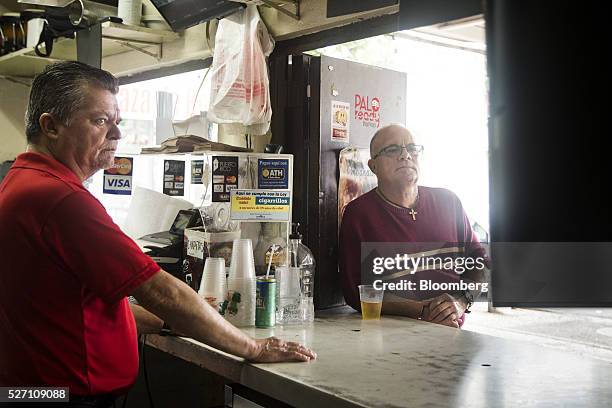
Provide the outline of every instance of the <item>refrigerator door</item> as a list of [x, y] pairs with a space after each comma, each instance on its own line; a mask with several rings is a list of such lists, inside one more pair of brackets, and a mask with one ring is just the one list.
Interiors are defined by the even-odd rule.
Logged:
[[315, 57], [300, 55], [271, 61], [271, 73], [277, 78], [272, 89], [273, 111], [273, 142], [284, 144], [295, 157], [294, 195], [296, 199], [293, 212], [294, 221], [305, 225], [304, 242], [312, 251], [317, 263], [315, 278], [315, 304], [318, 309], [336, 306], [344, 303], [339, 281], [338, 266], [338, 211], [339, 151], [348, 146], [368, 148], [370, 140], [377, 129], [387, 124], [396, 123], [404, 124], [406, 119], [406, 74], [399, 72], [325, 56]]

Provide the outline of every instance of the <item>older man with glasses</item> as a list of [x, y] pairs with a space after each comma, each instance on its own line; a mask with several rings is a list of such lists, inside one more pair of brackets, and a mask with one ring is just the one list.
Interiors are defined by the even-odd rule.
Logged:
[[[422, 145], [416, 144], [412, 135], [404, 126], [393, 124], [379, 129], [371, 139], [369, 167], [379, 180], [377, 188], [352, 201], [346, 208], [341, 225], [339, 241], [339, 265], [345, 301], [353, 308], [360, 310], [358, 285], [362, 283], [361, 243], [409, 243], [420, 250], [412, 254], [414, 258], [423, 254], [449, 256], [453, 259], [463, 255], [486, 260], [486, 256], [470, 226], [468, 219], [457, 196], [449, 190], [419, 186], [419, 157], [424, 149]], [[463, 324], [464, 314], [473, 301], [473, 293], [464, 290], [451, 293], [440, 293], [428, 298], [419, 298], [418, 285], [412, 288], [409, 295], [386, 290], [381, 313], [407, 316], [457, 328]], [[418, 270], [397, 272], [391, 275], [407, 277], [418, 280], [425, 278], [443, 281], [447, 278], [458, 278], [457, 273], [436, 275], [440, 271], [430, 270], [421, 266]], [[472, 282], [482, 280], [482, 272], [469, 272], [461, 276]], [[420, 295], [431, 294], [431, 291], [420, 291]], [[425, 243], [435, 243], [433, 247], [427, 248]], [[380, 252], [385, 250], [381, 245]]]

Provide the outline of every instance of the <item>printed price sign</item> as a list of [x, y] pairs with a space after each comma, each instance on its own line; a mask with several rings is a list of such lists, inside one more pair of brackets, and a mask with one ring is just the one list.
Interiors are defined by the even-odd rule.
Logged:
[[231, 190], [231, 219], [239, 221], [289, 221], [291, 193], [287, 190]]

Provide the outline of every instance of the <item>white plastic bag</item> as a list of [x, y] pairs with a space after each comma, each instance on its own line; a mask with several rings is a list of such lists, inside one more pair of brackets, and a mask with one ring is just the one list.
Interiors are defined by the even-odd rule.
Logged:
[[246, 8], [220, 21], [216, 35], [212, 67], [210, 107], [208, 113], [208, 119], [213, 122], [224, 124], [237, 124], [236, 132], [263, 135], [268, 131], [272, 114], [270, 100], [268, 70], [266, 60], [274, 48], [274, 42], [262, 21], [255, 5], [248, 5]]

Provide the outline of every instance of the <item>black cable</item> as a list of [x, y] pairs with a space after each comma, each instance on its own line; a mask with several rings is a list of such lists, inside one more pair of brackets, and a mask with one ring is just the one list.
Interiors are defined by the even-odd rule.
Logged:
[[146, 335], [143, 335], [142, 346], [142, 354], [143, 366], [145, 382], [150, 408], [154, 408], [154, 405], [149, 383], [148, 374], [145, 355], [145, 347]]

